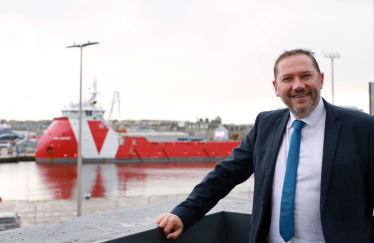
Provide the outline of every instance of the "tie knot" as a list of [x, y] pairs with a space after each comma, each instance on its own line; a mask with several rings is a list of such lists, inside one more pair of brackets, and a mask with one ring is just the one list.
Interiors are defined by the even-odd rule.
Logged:
[[305, 123], [303, 121], [299, 120], [295, 120], [293, 124], [295, 130], [297, 130], [301, 131], [302, 128]]

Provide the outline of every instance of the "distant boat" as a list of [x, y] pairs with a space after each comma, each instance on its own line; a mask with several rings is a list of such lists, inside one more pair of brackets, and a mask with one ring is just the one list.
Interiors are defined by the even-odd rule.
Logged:
[[[239, 145], [240, 141], [233, 141], [229, 140], [221, 141], [149, 141], [145, 135], [137, 136], [132, 133], [128, 133], [124, 130], [120, 131], [116, 131], [106, 124], [103, 118], [104, 110], [96, 107], [97, 88], [95, 81], [91, 99], [86, 102], [82, 103], [82, 157], [84, 163], [116, 162], [120, 163], [135, 162], [158, 161], [206, 161], [217, 160], [228, 157], [233, 149]], [[36, 152], [36, 163], [76, 163], [77, 159], [79, 120], [79, 103], [74, 104], [70, 104], [68, 108], [62, 110], [62, 117], [54, 119], [39, 141]]]
[[5, 123], [0, 123], [0, 143], [5, 143], [9, 142], [13, 143], [22, 139], [19, 135], [12, 130], [11, 126]]
[[0, 134], [5, 133], [13, 133], [13, 129], [12, 131], [11, 126], [5, 123], [0, 123]]

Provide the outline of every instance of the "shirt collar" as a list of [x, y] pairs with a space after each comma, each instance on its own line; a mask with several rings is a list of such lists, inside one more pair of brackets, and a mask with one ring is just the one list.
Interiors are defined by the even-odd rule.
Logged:
[[[321, 96], [319, 103], [315, 109], [313, 110], [311, 114], [310, 114], [306, 117], [302, 119], [301, 120], [311, 127], [314, 128], [314, 126], [315, 126], [322, 115], [325, 109], [325, 106]], [[292, 126], [294, 121], [298, 119], [290, 112], [290, 118], [287, 127], [288, 129]]]

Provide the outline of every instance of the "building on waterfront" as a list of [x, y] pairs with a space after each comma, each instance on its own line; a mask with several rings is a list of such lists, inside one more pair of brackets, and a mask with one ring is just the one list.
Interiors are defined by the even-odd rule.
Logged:
[[[210, 122], [208, 118], [204, 119], [200, 119], [196, 122], [187, 122], [186, 125], [185, 132], [195, 135], [204, 137], [208, 140], [223, 140], [227, 139], [236, 140], [242, 140], [246, 136], [253, 126], [253, 124], [238, 125], [232, 124], [222, 124], [222, 119], [218, 116]], [[225, 135], [223, 138], [220, 138], [215, 135], [221, 136], [223, 131]], [[217, 135], [216, 131], [220, 131]]]
[[[197, 118], [195, 122], [187, 121], [163, 120], [124, 120], [120, 121], [116, 120], [111, 121], [112, 128], [119, 132], [126, 132], [135, 136], [142, 136], [144, 132], [148, 132], [146, 136], [150, 141], [155, 141], [161, 139], [157, 141], [165, 141], [165, 139], [180, 140], [217, 140], [215, 130], [221, 126], [228, 130], [226, 133], [228, 137], [218, 139], [226, 139], [239, 140], [243, 139], [253, 126], [252, 124], [239, 125], [231, 124], [223, 124], [221, 117], [218, 116], [210, 121], [208, 118]], [[42, 135], [51, 123], [52, 121], [48, 120], [34, 121], [17, 121], [13, 120], [5, 121], [16, 133], [22, 137], [26, 137], [27, 133], [31, 136], [35, 136]], [[159, 137], [161, 136], [160, 131], [166, 136]], [[166, 134], [165, 132], [169, 132], [171, 134]]]
[[50, 120], [28, 121], [4, 120], [1, 122], [7, 123], [11, 128], [14, 132], [18, 133], [20, 130], [19, 134], [24, 136], [25, 138], [28, 130], [30, 136], [35, 135], [42, 135], [52, 122], [52, 120]]
[[30, 154], [35, 154], [37, 145], [39, 140], [40, 139], [31, 138], [27, 138], [26, 136], [26, 138], [16, 143], [17, 150], [18, 154], [23, 154], [21, 155]]
[[[237, 125], [233, 124], [222, 124], [222, 118], [218, 116], [214, 119], [210, 120], [207, 118], [197, 118], [196, 122], [186, 121], [160, 120], [124, 120], [120, 121], [114, 120], [112, 123], [112, 127], [118, 131], [126, 131], [135, 135], [134, 131], [140, 135], [140, 132], [183, 132], [174, 134], [178, 136], [178, 140], [185, 140], [180, 136], [189, 136], [188, 140], [199, 140], [203, 139], [208, 140], [224, 139], [239, 140], [243, 139], [253, 126], [252, 124]], [[224, 138], [217, 138], [215, 131], [219, 126], [221, 131], [226, 129]], [[157, 135], [153, 138], [156, 139]]]
[[219, 124], [219, 126], [215, 129], [214, 130], [214, 140], [228, 140], [229, 138], [229, 130], [226, 128], [221, 124]]
[[14, 147], [10, 144], [12, 143], [6, 142], [8, 143], [0, 143], [0, 158], [8, 157], [12, 155], [13, 155], [13, 153]]

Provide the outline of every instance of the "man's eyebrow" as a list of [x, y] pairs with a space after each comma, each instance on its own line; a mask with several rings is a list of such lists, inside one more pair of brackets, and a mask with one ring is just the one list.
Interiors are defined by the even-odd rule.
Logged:
[[280, 77], [281, 79], [285, 77], [288, 77], [294, 75], [292, 73], [288, 73], [288, 74], [281, 75]]
[[[288, 74], [284, 74], [280, 76], [281, 78], [289, 76], [292, 76], [296, 74], [294, 73], [286, 73]], [[312, 70], [305, 70], [307, 71], [303, 71], [297, 74], [313, 73], [312, 72]]]

